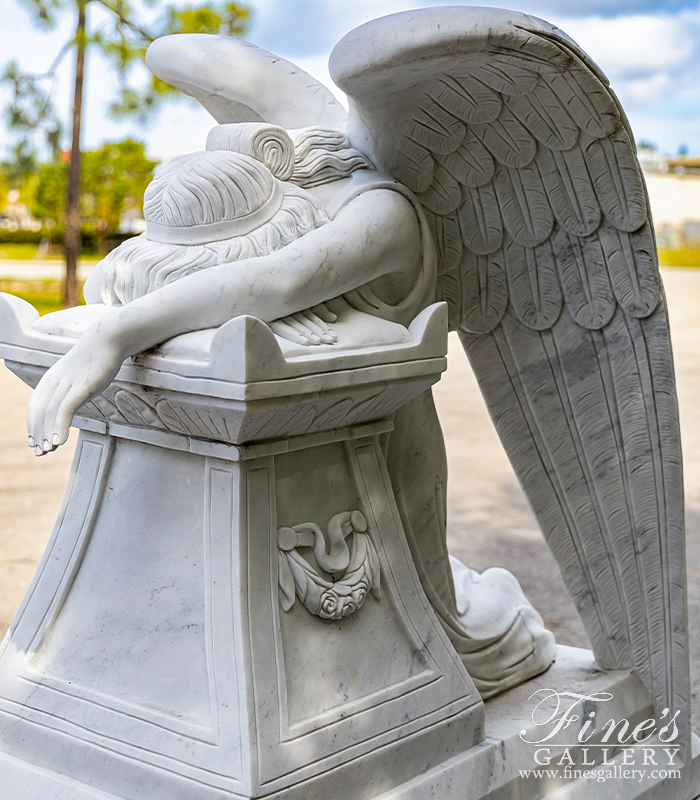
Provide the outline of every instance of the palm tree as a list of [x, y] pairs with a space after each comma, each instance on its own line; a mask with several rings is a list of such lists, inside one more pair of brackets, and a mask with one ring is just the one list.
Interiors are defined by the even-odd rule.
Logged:
[[[30, 9], [38, 25], [53, 28], [61, 12], [73, 12], [76, 20], [75, 36], [63, 45], [49, 71], [41, 75], [22, 72], [14, 61], [7, 65], [2, 79], [14, 85], [14, 96], [6, 111], [10, 127], [23, 131], [43, 130], [53, 150], [58, 149], [60, 141], [60, 123], [49, 94], [43, 87], [45, 78], [54, 78], [60, 62], [71, 49], [75, 49], [75, 71], [71, 128], [71, 143], [65, 209], [65, 225], [64, 242], [66, 269], [65, 273], [64, 302], [67, 307], [78, 304], [77, 262], [81, 249], [80, 221], [81, 167], [81, 130], [86, 53], [89, 46], [96, 46], [112, 61], [120, 77], [120, 94], [110, 108], [115, 115], [136, 114], [143, 118], [156, 107], [158, 99], [173, 91], [154, 77], [146, 89], [140, 92], [129, 87], [129, 78], [132, 67], [143, 62], [146, 46], [159, 35], [184, 32], [225, 33], [234, 36], [242, 35], [251, 17], [246, 7], [235, 2], [208, 2], [201, 5], [178, 8], [166, 6], [160, 21], [149, 31], [135, 22], [137, 15], [128, 0], [21, 0]], [[110, 13], [113, 27], [94, 32], [88, 30], [87, 5], [94, 2]]]

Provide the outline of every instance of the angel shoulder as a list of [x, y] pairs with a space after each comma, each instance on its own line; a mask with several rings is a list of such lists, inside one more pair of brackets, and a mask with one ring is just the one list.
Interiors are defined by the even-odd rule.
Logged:
[[348, 247], [348, 255], [352, 254], [362, 260], [367, 281], [389, 274], [400, 273], [410, 277], [421, 257], [421, 228], [416, 211], [407, 198], [398, 192], [385, 188], [377, 188], [362, 193], [341, 210], [329, 225], [324, 226], [326, 235], [333, 237], [337, 247]]

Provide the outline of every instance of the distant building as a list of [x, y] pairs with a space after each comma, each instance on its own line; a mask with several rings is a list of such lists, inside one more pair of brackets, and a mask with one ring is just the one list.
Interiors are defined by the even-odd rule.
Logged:
[[664, 173], [668, 171], [668, 157], [663, 154], [656, 148], [642, 146], [638, 147], [637, 156], [644, 172], [659, 172]]
[[667, 162], [668, 166], [668, 170], [680, 175], [688, 174], [691, 175], [700, 175], [700, 156], [681, 156], [674, 158], [669, 158]]
[[27, 205], [19, 201], [20, 193], [16, 190], [9, 190], [7, 198], [7, 205], [0, 212], [0, 227], [14, 231], [23, 230], [37, 231], [41, 229], [41, 223], [36, 220], [31, 213]]
[[673, 158], [665, 156], [657, 150], [647, 147], [639, 147], [638, 157], [643, 170], [648, 190], [652, 215], [659, 247], [671, 249], [700, 246], [700, 156], [680, 156]]

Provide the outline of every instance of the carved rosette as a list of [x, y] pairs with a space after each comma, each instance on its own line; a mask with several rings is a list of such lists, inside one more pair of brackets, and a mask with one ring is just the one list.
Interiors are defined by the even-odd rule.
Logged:
[[[304, 523], [291, 527], [280, 527], [277, 532], [280, 605], [285, 612], [293, 607], [297, 596], [311, 613], [324, 619], [335, 620], [349, 617], [362, 606], [367, 595], [371, 591], [375, 598], [380, 599], [380, 564], [376, 550], [367, 532], [367, 523], [363, 513], [356, 511], [335, 514], [329, 521], [326, 536], [315, 523]], [[297, 548], [312, 548], [316, 563], [326, 576], [322, 575]]]

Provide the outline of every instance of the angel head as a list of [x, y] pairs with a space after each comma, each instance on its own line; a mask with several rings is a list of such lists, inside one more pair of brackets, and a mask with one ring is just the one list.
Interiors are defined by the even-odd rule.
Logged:
[[253, 123], [216, 126], [207, 139], [207, 150], [177, 158], [159, 170], [145, 193], [144, 208], [147, 230], [143, 235], [127, 241], [110, 253], [102, 263], [101, 301], [110, 305], [123, 304], [196, 271], [222, 263], [270, 254], [328, 221], [323, 205], [303, 186], [314, 186], [347, 176], [356, 169], [368, 167], [367, 160], [351, 148], [342, 134], [329, 130], [309, 128], [295, 132], [296, 145], [290, 134], [277, 126]]

